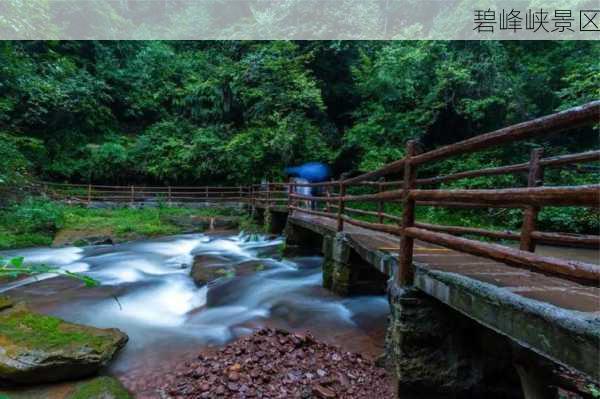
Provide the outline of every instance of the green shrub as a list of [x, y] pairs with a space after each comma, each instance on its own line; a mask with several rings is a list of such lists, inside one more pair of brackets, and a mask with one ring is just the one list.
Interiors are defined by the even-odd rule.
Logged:
[[64, 214], [64, 207], [60, 204], [43, 199], [29, 197], [21, 203], [16, 204], [9, 208], [4, 217], [7, 225], [17, 233], [40, 233], [53, 232], [61, 228], [64, 224], [65, 219]]

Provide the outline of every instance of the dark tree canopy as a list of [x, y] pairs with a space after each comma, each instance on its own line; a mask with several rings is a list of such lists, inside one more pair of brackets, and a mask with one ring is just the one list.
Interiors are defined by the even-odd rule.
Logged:
[[[417, 137], [430, 148], [595, 99], [600, 98], [600, 45], [592, 42], [296, 42], [279, 41], [267, 42], [230, 41], [214, 42], [82, 42], [50, 41], [0, 43], [0, 138], [3, 142], [0, 177], [6, 184], [30, 172], [42, 179], [74, 182], [191, 184], [256, 182], [264, 177], [281, 178], [283, 166], [309, 161], [324, 161], [333, 165], [335, 172], [372, 170], [403, 155], [404, 141]], [[523, 151], [497, 151], [446, 164], [446, 171], [528, 156], [526, 147]], [[561, 138], [559, 143], [566, 151], [595, 145], [598, 136], [591, 131], [572, 139]]]

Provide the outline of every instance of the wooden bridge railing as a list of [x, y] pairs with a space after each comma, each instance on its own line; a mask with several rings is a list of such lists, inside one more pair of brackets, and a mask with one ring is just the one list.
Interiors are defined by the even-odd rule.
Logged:
[[[594, 125], [600, 123], [600, 100], [582, 106], [498, 130], [420, 154], [417, 141], [409, 141], [406, 146], [406, 156], [377, 170], [347, 179], [313, 184], [292, 184], [289, 188], [289, 211], [337, 219], [337, 231], [343, 231], [345, 223], [399, 236], [399, 269], [395, 276], [397, 285], [411, 285], [414, 273], [413, 262], [414, 239], [521, 267], [531, 268], [598, 285], [600, 281], [600, 267], [593, 264], [535, 255], [535, 243], [567, 244], [600, 247], [600, 236], [543, 232], [536, 229], [537, 215], [543, 206], [574, 206], [598, 209], [600, 205], [600, 185], [543, 187], [543, 171], [547, 168], [579, 163], [600, 161], [600, 154], [598, 150], [575, 154], [544, 158], [542, 148], [532, 150], [530, 161], [526, 163], [461, 172], [443, 176], [418, 178], [417, 173], [423, 166], [458, 155], [462, 155], [547, 134], [563, 132], [579, 127]], [[523, 210], [522, 231], [493, 231], [471, 227], [435, 225], [416, 222], [414, 209], [418, 206], [469, 208], [519, 208]], [[478, 190], [422, 189], [422, 187], [468, 178], [528, 172], [527, 187]], [[456, 236], [473, 235], [496, 239], [520, 241], [520, 249]], [[296, 186], [308, 186], [326, 191], [324, 196], [297, 194]], [[347, 195], [347, 188], [358, 186], [377, 188], [378, 193]], [[347, 207], [350, 202], [369, 202], [378, 204], [376, 211]], [[402, 216], [384, 213], [386, 203], [402, 204]], [[309, 200], [325, 204], [322, 208], [313, 209], [301, 205]], [[347, 214], [376, 217], [378, 222], [371, 222], [351, 217]], [[403, 174], [402, 181], [389, 181], [375, 180]], [[386, 219], [396, 224], [385, 224]]]
[[76, 203], [107, 202], [128, 203], [132, 204], [146, 202], [161, 202], [170, 204], [177, 203], [202, 202], [224, 202], [228, 201], [235, 202], [246, 201], [250, 199], [250, 188], [246, 186], [139, 186], [132, 185], [121, 186], [51, 183], [43, 182], [44, 190], [51, 198]]

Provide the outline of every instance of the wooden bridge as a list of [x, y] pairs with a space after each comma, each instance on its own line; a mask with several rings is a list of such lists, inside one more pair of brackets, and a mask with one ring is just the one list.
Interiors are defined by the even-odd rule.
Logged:
[[[600, 101], [475, 137], [461, 142], [420, 154], [416, 141], [406, 143], [406, 157], [378, 170], [348, 179], [310, 185], [325, 189], [325, 196], [296, 195], [294, 185], [288, 186], [289, 223], [323, 234], [341, 234], [352, 248], [379, 271], [392, 278], [390, 289], [414, 286], [489, 328], [554, 361], [585, 373], [600, 382], [600, 265], [535, 254], [536, 244], [575, 245], [600, 249], [600, 236], [538, 231], [536, 227], [538, 213], [543, 206], [573, 206], [589, 208], [590, 212], [597, 212], [600, 205], [600, 185], [545, 187], [543, 183], [544, 169], [600, 160], [600, 150], [544, 158], [544, 148], [533, 149], [528, 163], [461, 172], [444, 176], [420, 177], [418, 172], [429, 164], [452, 157], [549, 134], [572, 133], [574, 129], [600, 123]], [[478, 228], [426, 224], [415, 221], [416, 206], [463, 208], [517, 208], [522, 210], [522, 231], [490, 231]], [[431, 187], [460, 179], [518, 173], [527, 173], [526, 187], [518, 188], [449, 190]], [[519, 247], [476, 240], [462, 236], [519, 242]], [[401, 203], [402, 216], [385, 213], [385, 206]], [[349, 202], [374, 204], [377, 209], [367, 210], [363, 207], [349, 207]], [[402, 181], [373, 181], [391, 175], [402, 175]], [[361, 186], [376, 192], [353, 194], [347, 192]], [[309, 209], [307, 200], [325, 204], [321, 209]], [[278, 205], [270, 199], [273, 193], [267, 192], [267, 206]]]
[[[597, 126], [600, 122], [600, 100], [582, 106], [498, 130], [426, 152], [421, 152], [417, 140], [406, 143], [406, 156], [377, 170], [350, 178], [313, 184], [302, 184], [273, 182], [250, 186], [224, 187], [186, 187], [78, 186], [48, 187], [53, 196], [86, 203], [98, 200], [134, 202], [153, 200], [172, 202], [199, 201], [238, 201], [269, 213], [287, 214], [288, 225], [343, 242], [370, 265], [389, 278], [388, 291], [393, 292], [409, 287], [415, 287], [481, 324], [554, 361], [582, 372], [600, 382], [600, 268], [597, 264], [536, 254], [536, 244], [544, 244], [600, 248], [600, 236], [540, 231], [537, 227], [537, 218], [542, 207], [583, 207], [597, 213], [600, 206], [600, 185], [544, 186], [544, 171], [553, 168], [600, 161], [600, 151], [545, 157], [543, 147], [532, 149], [529, 162], [512, 165], [465, 171], [442, 176], [427, 176], [428, 167], [449, 158], [552, 134], [570, 134], [582, 127]], [[521, 231], [493, 231], [473, 227], [436, 225], [417, 222], [416, 207], [440, 207], [465, 209], [506, 208], [523, 210]], [[526, 174], [525, 187], [482, 189], [444, 189], [442, 184], [482, 176], [497, 176]], [[321, 191], [321, 195], [301, 195], [296, 188], [307, 185]]]

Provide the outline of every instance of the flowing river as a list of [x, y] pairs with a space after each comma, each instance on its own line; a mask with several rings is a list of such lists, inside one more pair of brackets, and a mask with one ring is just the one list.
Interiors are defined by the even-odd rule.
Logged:
[[[69, 321], [101, 327], [116, 327], [127, 333], [130, 339], [126, 347], [110, 365], [106, 373], [117, 376], [137, 396], [147, 398], [158, 397], [157, 389], [168, 381], [170, 372], [175, 364], [193, 359], [201, 351], [224, 344], [259, 327], [267, 326], [283, 328], [293, 331], [311, 331], [316, 337], [350, 351], [376, 356], [382, 352], [388, 307], [385, 296], [341, 298], [321, 288], [321, 258], [317, 256], [283, 259], [278, 255], [282, 239], [262, 237], [255, 241], [241, 235], [217, 235], [189, 234], [115, 245], [57, 248], [40, 248], [2, 252], [1, 257], [24, 256], [26, 261], [58, 266], [74, 272], [84, 272], [102, 283], [98, 288], [84, 288], [81, 283], [62, 277], [46, 275], [0, 284], [0, 291], [18, 300], [25, 300], [32, 309], [61, 317]], [[240, 272], [229, 273], [206, 285], [197, 286], [189, 275], [195, 256], [204, 259], [216, 259], [225, 266]]]

